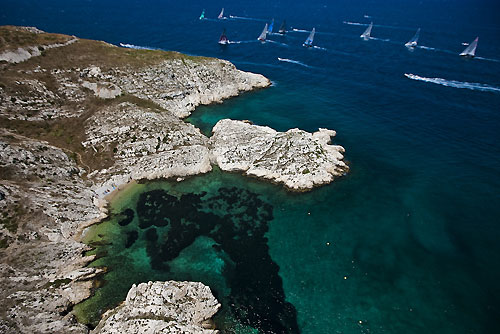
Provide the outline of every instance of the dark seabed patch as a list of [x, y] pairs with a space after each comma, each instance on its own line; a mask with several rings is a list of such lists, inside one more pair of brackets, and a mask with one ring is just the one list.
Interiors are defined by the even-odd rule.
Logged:
[[[180, 193], [161, 188], [142, 192], [136, 196], [135, 212], [129, 207], [110, 219], [111, 225], [107, 233], [97, 235], [114, 240], [111, 246], [106, 243], [96, 248], [99, 253], [104, 247], [109, 252], [108, 257], [97, 261], [93, 264], [110, 266], [110, 271], [104, 279], [109, 283], [97, 292], [101, 293], [90, 299], [100, 306], [99, 311], [101, 313], [123, 299], [132, 283], [154, 279], [169, 280], [167, 279], [201, 281], [209, 286], [223, 306], [215, 318], [217, 327], [224, 333], [234, 333], [247, 332], [256, 329], [261, 333], [299, 333], [296, 309], [285, 298], [282, 279], [279, 275], [279, 267], [270, 256], [267, 236], [268, 224], [273, 218], [273, 206], [261, 198], [257, 193], [239, 187], [220, 187], [210, 192]], [[90, 322], [94, 326], [99, 319], [99, 313]], [[115, 302], [104, 302], [106, 295]], [[142, 263], [138, 269], [137, 262]]]

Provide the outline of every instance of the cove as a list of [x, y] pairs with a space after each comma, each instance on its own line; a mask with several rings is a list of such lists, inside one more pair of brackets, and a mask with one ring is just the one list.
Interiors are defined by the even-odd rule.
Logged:
[[269, 193], [280, 191], [277, 187], [257, 181], [248, 182], [243, 176], [222, 173], [216, 170], [206, 175], [194, 177], [182, 182], [157, 181], [133, 185], [119, 192], [110, 204], [110, 215], [107, 220], [90, 228], [85, 237], [85, 242], [96, 248], [92, 252], [99, 257], [90, 266], [104, 266], [109, 270], [99, 282], [100, 286], [93, 297], [76, 306], [76, 313], [82, 322], [95, 326], [104, 311], [115, 306], [123, 300], [132, 284], [152, 280], [180, 280], [199, 281], [209, 286], [223, 307], [215, 317], [216, 326], [225, 333], [250, 333], [256, 330], [260, 333], [299, 333], [296, 310], [286, 299], [278, 266], [270, 256], [267, 236], [274, 209], [268, 198]]

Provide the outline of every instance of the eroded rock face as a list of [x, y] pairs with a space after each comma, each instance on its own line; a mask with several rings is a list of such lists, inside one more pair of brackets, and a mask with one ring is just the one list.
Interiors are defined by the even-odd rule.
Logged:
[[117, 333], [187, 333], [200, 334], [219, 333], [213, 329], [210, 320], [221, 306], [212, 294], [210, 288], [198, 282], [184, 282], [169, 281], [165, 282], [150, 282], [132, 286], [124, 303], [104, 315], [103, 319], [91, 334]]
[[125, 91], [136, 96], [154, 101], [163, 108], [172, 112], [178, 117], [183, 118], [188, 116], [198, 105], [214, 103], [219, 103], [230, 97], [236, 96], [241, 92], [269, 86], [271, 82], [263, 75], [240, 71], [234, 65], [227, 61], [215, 59], [188, 59], [177, 59], [166, 61], [160, 64], [142, 69], [140, 73], [124, 73], [116, 78], [115, 83]]
[[192, 125], [181, 120], [167, 111], [142, 107], [126, 102], [99, 111], [86, 122], [86, 133], [88, 140], [81, 144], [96, 151], [109, 150], [112, 145], [114, 149], [114, 164], [109, 168], [100, 170], [89, 175], [96, 182], [95, 191], [101, 195], [106, 189], [111, 190], [113, 184], [117, 185], [132, 180], [151, 179], [189, 176], [208, 172], [212, 169], [209, 152], [207, 146], [208, 138]]
[[94, 258], [81, 256], [88, 247], [74, 240], [78, 225], [84, 222], [102, 219], [102, 215], [92, 201], [92, 193], [87, 185], [81, 178], [81, 170], [62, 150], [42, 142], [19, 136], [0, 129], [0, 210], [3, 214], [0, 223], [0, 239], [2, 259], [0, 266], [0, 297], [2, 304], [0, 311], [0, 333], [87, 333], [85, 326], [72, 322], [72, 316], [68, 313], [70, 306], [88, 298], [91, 286], [89, 279], [99, 273], [102, 269], [90, 268], [80, 269]]
[[218, 122], [212, 130], [213, 134], [210, 140], [212, 159], [223, 171], [241, 171], [248, 175], [271, 180], [283, 184], [289, 189], [298, 190], [307, 190], [319, 185], [331, 182], [335, 177], [343, 174], [349, 169], [343, 160], [344, 147], [329, 144], [330, 138], [335, 135], [335, 131], [322, 129], [312, 134], [298, 129], [292, 129], [285, 132], [278, 132], [268, 127], [253, 125], [247, 122], [224, 119]]
[[[77, 38], [73, 38], [63, 43], [59, 43], [44, 45], [20, 47], [16, 49], [12, 50], [5, 51], [0, 54], [0, 61], [5, 61], [9, 63], [18, 63], [23, 62], [33, 57], [40, 56], [44, 50], [66, 46], [73, 43], [77, 41]], [[32, 32], [35, 33], [42, 33], [41, 31], [39, 32]]]

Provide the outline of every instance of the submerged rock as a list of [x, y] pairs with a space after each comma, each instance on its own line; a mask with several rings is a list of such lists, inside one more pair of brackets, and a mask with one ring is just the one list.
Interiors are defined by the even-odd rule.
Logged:
[[124, 303], [113, 310], [107, 312], [92, 334], [117, 333], [186, 333], [200, 334], [218, 333], [218, 331], [211, 328], [210, 320], [221, 306], [212, 294], [209, 287], [197, 282], [184, 282], [168, 281], [166, 282], [150, 282], [132, 286]]
[[285, 132], [278, 132], [268, 127], [253, 125], [247, 122], [224, 119], [218, 122], [212, 130], [213, 134], [210, 140], [212, 159], [223, 171], [241, 171], [246, 174], [278, 182], [293, 190], [307, 190], [319, 185], [331, 182], [335, 177], [343, 175], [348, 169], [347, 165], [342, 161], [344, 148], [336, 145], [329, 145], [330, 138], [337, 134], [333, 130], [321, 129], [313, 134], [297, 129], [292, 129]]

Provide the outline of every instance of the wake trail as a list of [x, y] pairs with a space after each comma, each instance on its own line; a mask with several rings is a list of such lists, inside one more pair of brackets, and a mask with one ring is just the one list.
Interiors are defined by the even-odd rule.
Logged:
[[476, 56], [475, 59], [490, 61], [495, 62], [500, 62], [500, 60], [491, 58], [480, 57]]
[[236, 20], [245, 20], [252, 21], [267, 22], [267, 20], [263, 19], [248, 17], [244, 17], [232, 15], [229, 15], [229, 18]]
[[268, 42], [282, 46], [287, 47], [289, 47], [289, 45], [284, 43], [279, 42], [267, 39], [266, 42]]
[[277, 59], [282, 62], [286, 62], [299, 65], [308, 68], [312, 68], [312, 67], [306, 64], [296, 60], [286, 58], [282, 58], [278, 57]]
[[458, 52], [455, 52], [443, 49], [436, 48], [424, 46], [417, 45], [417, 48], [423, 49], [425, 50], [441, 52], [449, 54], [458, 55]]
[[398, 43], [394, 42], [389, 39], [385, 39], [373, 37], [369, 37], [369, 39], [374, 40], [386, 42], [393, 42], [391, 43], [400, 44]]
[[216, 22], [220, 22], [222, 20], [220, 19], [205, 18], [199, 21], [203, 21]]
[[314, 49], [320, 49], [318, 50], [328, 51], [328, 49], [321, 47], [317, 46], [313, 46]]
[[500, 93], [500, 87], [491, 86], [486, 84], [466, 82], [457, 81], [453, 80], [448, 80], [441, 78], [430, 78], [418, 76], [419, 75], [405, 73], [404, 75], [408, 78], [414, 80], [430, 83], [456, 88], [467, 89], [471, 90], [489, 92], [493, 92]]
[[162, 50], [158, 48], [147, 47], [143, 46], [139, 46], [131, 44], [123, 43], [119, 43], [120, 46], [126, 48], [142, 50]]
[[[406, 27], [398, 26], [394, 26], [377, 24], [373, 24], [373, 27], [379, 27], [392, 29], [405, 30], [415, 30], [415, 28]], [[356, 22], [348, 21], [343, 21], [344, 24], [358, 26], [368, 26], [371, 24], [365, 23]]]
[[[416, 47], [422, 49], [427, 50], [441, 52], [454, 55], [458, 55], [460, 53], [447, 50], [443, 49], [435, 48], [424, 46], [418, 46]], [[474, 59], [482, 60], [487, 61], [496, 62], [500, 62], [500, 60], [498, 59], [475, 56]]]
[[230, 41], [227, 43], [232, 44], [239, 44], [256, 43], [260, 41], [257, 40], [247, 40], [243, 41]]

